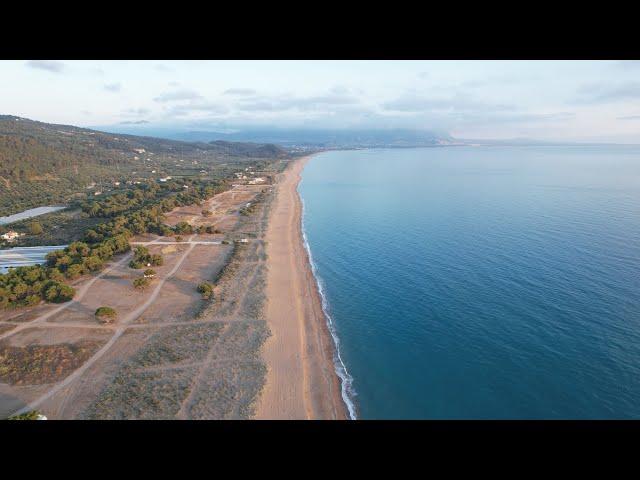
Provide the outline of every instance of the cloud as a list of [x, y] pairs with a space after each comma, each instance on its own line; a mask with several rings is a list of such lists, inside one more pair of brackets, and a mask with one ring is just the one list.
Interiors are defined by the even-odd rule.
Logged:
[[166, 73], [173, 72], [174, 72], [174, 69], [163, 64], [158, 64], [153, 67], [157, 70], [157, 71]]
[[146, 108], [130, 108], [123, 111], [122, 115], [126, 117], [135, 117], [139, 116], [148, 115], [150, 112], [150, 110]]
[[246, 88], [231, 88], [222, 93], [224, 94], [222, 95], [235, 95], [242, 96], [255, 95], [256, 91], [252, 89]]
[[105, 84], [104, 87], [105, 90], [111, 92], [118, 92], [120, 91], [122, 87], [120, 83], [113, 83], [111, 84]]
[[540, 113], [517, 112], [513, 113], [506, 113], [482, 116], [476, 118], [477, 123], [507, 124], [518, 123], [534, 123], [564, 121], [574, 118], [576, 113], [572, 112], [562, 112]]
[[195, 114], [207, 114], [218, 115], [227, 113], [230, 110], [225, 105], [200, 99], [186, 103], [177, 104], [173, 105], [165, 111], [167, 116], [183, 117]]
[[150, 122], [146, 120], [139, 120], [137, 121], [123, 121], [119, 122], [119, 124], [124, 125], [134, 125], [149, 124]]
[[584, 104], [594, 104], [607, 103], [635, 99], [640, 99], [640, 82], [630, 82], [622, 84], [614, 85], [600, 83], [583, 86], [578, 92], [579, 96], [575, 99], [573, 103]]
[[288, 95], [275, 96], [255, 97], [241, 101], [237, 106], [238, 110], [255, 112], [264, 111], [275, 112], [293, 110], [309, 111], [327, 109], [350, 105], [356, 105], [360, 103], [360, 99], [350, 93], [343, 87], [335, 87], [326, 94], [314, 96], [300, 97], [296, 97]]
[[66, 69], [66, 65], [63, 62], [47, 60], [31, 60], [27, 62], [26, 61], [26, 65], [32, 68], [44, 70], [56, 73], [61, 73]]
[[640, 61], [636, 60], [622, 60], [624, 61], [619, 61], [615, 62], [615, 65], [621, 68], [626, 69], [636, 69], [640, 68]]
[[509, 111], [517, 109], [513, 105], [499, 104], [492, 104], [485, 102], [476, 100], [471, 97], [464, 95], [459, 94], [448, 98], [430, 98], [417, 95], [404, 95], [394, 100], [383, 103], [382, 108], [389, 111], [404, 112], [419, 112], [440, 111], [459, 112], [490, 111]]
[[154, 98], [154, 101], [161, 103], [174, 102], [178, 101], [191, 100], [201, 99], [203, 97], [194, 90], [185, 89], [168, 92], [165, 92]]
[[616, 118], [619, 120], [640, 120], [640, 115], [631, 115], [627, 116], [622, 116]]

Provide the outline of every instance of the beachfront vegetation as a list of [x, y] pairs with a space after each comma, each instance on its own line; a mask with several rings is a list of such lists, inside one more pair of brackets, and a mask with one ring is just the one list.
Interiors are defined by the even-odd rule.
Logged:
[[11, 269], [5, 274], [0, 275], [0, 308], [33, 306], [44, 300], [49, 302], [60, 303], [70, 300], [75, 293], [74, 289], [68, 285], [61, 283], [65, 277], [56, 269], [51, 269], [37, 265]]
[[12, 416], [7, 419], [9, 420], [40, 420], [43, 416], [39, 411], [35, 410], [31, 410], [22, 414]]
[[197, 291], [201, 294], [203, 299], [208, 300], [212, 297], [213, 293], [213, 285], [209, 282], [204, 282], [200, 283], [197, 288]]
[[130, 268], [137, 269], [150, 266], [159, 266], [163, 265], [164, 261], [162, 255], [158, 254], [151, 254], [147, 248], [143, 246], [138, 246], [134, 251], [134, 256], [133, 260], [129, 264]]
[[150, 285], [150, 279], [146, 277], [143, 277], [145, 276], [134, 279], [133, 284], [134, 288], [138, 289], [139, 290], [143, 290]]
[[189, 223], [182, 221], [184, 222], [179, 222], [174, 228], [175, 232], [179, 234], [192, 234], [193, 232], [193, 228]]
[[244, 207], [239, 210], [239, 213], [244, 216], [249, 216], [254, 211], [256, 207], [256, 203], [254, 202], [253, 204]]
[[101, 306], [96, 310], [95, 314], [96, 318], [97, 318], [103, 321], [111, 319], [113, 319], [117, 316], [117, 312], [113, 308], [106, 306]]

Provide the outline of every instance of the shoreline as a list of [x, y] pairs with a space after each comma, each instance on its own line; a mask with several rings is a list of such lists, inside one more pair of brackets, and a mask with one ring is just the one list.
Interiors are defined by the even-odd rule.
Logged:
[[267, 276], [265, 317], [271, 332], [262, 349], [262, 356], [267, 366], [266, 381], [256, 407], [255, 419], [349, 419], [349, 414], [342, 396], [341, 382], [335, 368], [334, 357], [336, 348], [323, 307], [322, 299], [305, 242], [302, 226], [303, 205], [297, 190], [303, 168], [312, 156], [294, 159], [280, 175], [276, 184], [277, 192], [272, 206], [266, 238], [268, 271]]
[[304, 201], [300, 196], [302, 204], [301, 226], [304, 245], [307, 255], [311, 270], [321, 301], [321, 306], [325, 319], [326, 326], [333, 342], [334, 354], [333, 364], [335, 373], [340, 378], [341, 397], [349, 419], [353, 420], [357, 420], [357, 410], [356, 405], [353, 399], [355, 395], [353, 388], [353, 379], [349, 373], [343, 360], [340, 351], [340, 342], [331, 316], [328, 311], [327, 300], [324, 291], [323, 282], [317, 273], [317, 268], [313, 258], [310, 246], [308, 242], [304, 225], [305, 206]]

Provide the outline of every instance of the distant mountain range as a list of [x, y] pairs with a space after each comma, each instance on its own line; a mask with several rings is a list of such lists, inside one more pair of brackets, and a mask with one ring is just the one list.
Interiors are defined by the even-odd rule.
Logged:
[[323, 148], [363, 148], [386, 147], [413, 147], [443, 145], [453, 144], [457, 141], [445, 133], [439, 133], [428, 131], [401, 129], [375, 130], [333, 130], [287, 129], [247, 129], [231, 132], [220, 132], [204, 130], [186, 130], [175, 128], [162, 128], [145, 125], [119, 124], [121, 125], [96, 127], [104, 130], [121, 133], [132, 133], [159, 136], [176, 140], [192, 142], [202, 142], [221, 141], [268, 143], [275, 144], [288, 148], [294, 147]]
[[128, 123], [108, 126], [94, 127], [100, 130], [123, 134], [145, 135], [189, 142], [212, 142], [216, 141], [239, 142], [250, 142], [276, 144], [289, 149], [308, 149], [367, 148], [420, 147], [455, 145], [516, 146], [571, 145], [588, 145], [594, 143], [549, 141], [524, 138], [502, 139], [468, 139], [456, 138], [445, 132], [404, 129], [380, 129], [376, 130], [352, 129], [335, 130], [323, 129], [299, 129], [265, 128], [259, 129], [248, 127], [232, 131], [188, 130], [183, 127], [161, 127], [144, 124]]

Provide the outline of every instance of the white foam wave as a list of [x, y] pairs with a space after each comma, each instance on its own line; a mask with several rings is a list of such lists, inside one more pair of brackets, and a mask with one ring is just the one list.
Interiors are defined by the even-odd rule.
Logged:
[[346, 406], [351, 420], [356, 420], [357, 418], [354, 398], [356, 394], [353, 384], [353, 379], [346, 367], [340, 353], [340, 342], [331, 316], [328, 311], [328, 302], [324, 291], [322, 279], [317, 272], [317, 268], [312, 255], [304, 226], [305, 208], [304, 201], [298, 190], [298, 194], [302, 204], [301, 228], [304, 246], [306, 250], [313, 275], [316, 281], [321, 300], [323, 312], [325, 316], [328, 328], [334, 343], [334, 357], [333, 361], [335, 370], [340, 379], [341, 387], [341, 396]]

